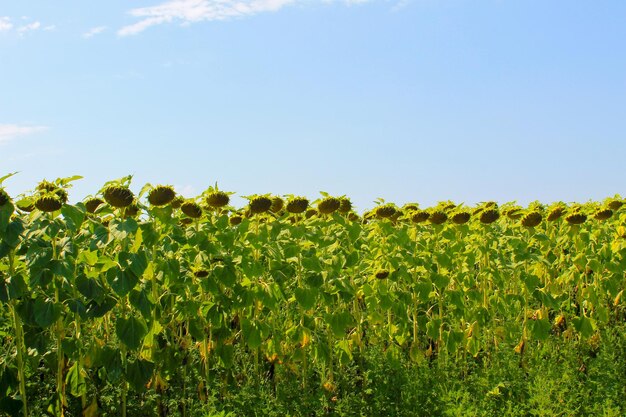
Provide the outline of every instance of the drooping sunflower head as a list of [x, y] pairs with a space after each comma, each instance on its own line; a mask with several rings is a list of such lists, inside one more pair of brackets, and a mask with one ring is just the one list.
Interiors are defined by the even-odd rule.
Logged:
[[206, 198], [206, 202], [210, 208], [220, 208], [225, 206], [229, 204], [230, 198], [227, 192], [216, 190], [214, 190], [207, 193]]
[[531, 211], [523, 216], [521, 222], [522, 226], [529, 228], [533, 228], [537, 226], [542, 222], [543, 218], [542, 214], [538, 211]]
[[615, 212], [621, 208], [624, 204], [624, 202], [622, 198], [618, 196], [615, 196], [615, 197], [605, 200], [605, 202], [609, 209], [613, 210]]
[[403, 211], [408, 213], [410, 212], [419, 210], [419, 208], [418, 204], [412, 203], [407, 203], [409, 204], [405, 204], [402, 208]]
[[124, 213], [125, 217], [135, 217], [139, 214], [140, 210], [139, 206], [136, 201], [133, 201], [133, 203], [125, 208]]
[[500, 216], [500, 214], [498, 210], [493, 208], [486, 208], [480, 213], [480, 217], [479, 219], [481, 223], [486, 224], [490, 224], [498, 220]]
[[184, 202], [185, 202], [185, 198], [181, 196], [177, 196], [171, 201], [170, 206], [174, 209], [179, 209]]
[[194, 201], [193, 200], [189, 200], [184, 202], [181, 206], [181, 210], [184, 214], [190, 218], [195, 219], [200, 218], [202, 215], [202, 210], [201, 206]]
[[313, 217], [318, 215], [319, 214], [318, 210], [311, 208], [309, 209], [307, 209], [305, 213], [305, 218], [309, 219]]
[[448, 215], [442, 210], [437, 209], [432, 211], [428, 219], [431, 223], [436, 225], [440, 225], [446, 222], [448, 218]]
[[240, 214], [235, 213], [229, 217], [229, 223], [231, 226], [235, 226], [240, 224], [242, 222], [243, 218]]
[[130, 206], [134, 200], [134, 195], [131, 190], [127, 187], [120, 185], [109, 185], [104, 189], [103, 194], [104, 198], [109, 205], [116, 208], [122, 208]]
[[271, 212], [276, 214], [280, 212], [283, 209], [284, 205], [284, 201], [281, 197], [275, 196], [273, 197], [272, 198], [272, 203], [270, 209]]
[[306, 211], [309, 205], [309, 200], [303, 197], [293, 197], [288, 200], [286, 207], [286, 210], [290, 213], [294, 214], [298, 214], [302, 213]]
[[562, 217], [565, 213], [565, 206], [563, 205], [557, 205], [549, 211], [547, 218], [547, 222], [552, 222], [557, 220]]
[[398, 211], [396, 207], [392, 204], [385, 204], [377, 206], [374, 210], [374, 213], [376, 217], [380, 219], [387, 218], [392, 218]]
[[411, 213], [411, 221], [414, 223], [422, 223], [428, 220], [431, 214], [426, 211], [420, 210], [416, 210]]
[[58, 185], [54, 183], [44, 180], [43, 180], [37, 185], [36, 196], [44, 196], [53, 197], [57, 199], [63, 204], [67, 203], [68, 199], [68, 195], [67, 191]]
[[378, 269], [374, 274], [377, 279], [384, 279], [388, 278], [390, 273], [388, 269]]
[[5, 205], [6, 204], [10, 201], [10, 197], [6, 191], [5, 192], [4, 188], [0, 187], [0, 207]]
[[192, 270], [193, 275], [197, 278], [205, 278], [209, 276], [209, 271], [206, 269], [202, 267], [193, 267]]
[[104, 200], [101, 199], [96, 197], [92, 197], [92, 198], [87, 199], [84, 204], [88, 213], [95, 213], [98, 207], [104, 204]]
[[605, 209], [600, 209], [594, 214], [594, 218], [597, 220], [602, 221], [606, 220], [612, 217], [614, 211], [609, 208], [603, 208]]
[[260, 214], [269, 211], [272, 205], [272, 199], [266, 196], [262, 195], [260, 196], [256, 196], [252, 197], [249, 201], [249, 210], [251, 214]]
[[452, 219], [453, 223], [459, 225], [467, 223], [470, 220], [471, 216], [470, 212], [465, 210], [460, 210], [458, 211], [452, 215]]
[[352, 204], [349, 198], [348, 198], [344, 196], [339, 198], [340, 202], [340, 205], [338, 211], [343, 214], [349, 213], [352, 209]]
[[173, 187], [164, 185], [158, 185], [151, 189], [148, 195], [148, 200], [151, 205], [159, 207], [165, 206], [173, 201], [176, 197], [176, 193]]
[[348, 219], [353, 222], [357, 222], [361, 220], [361, 218], [355, 212], [352, 212], [348, 213]]
[[574, 212], [566, 216], [565, 219], [570, 225], [579, 225], [584, 223], [587, 219], [587, 215], [578, 211], [574, 211]]
[[335, 197], [327, 196], [320, 201], [317, 205], [317, 210], [322, 214], [330, 214], [338, 210], [341, 204], [341, 200]]
[[503, 214], [507, 217], [512, 220], [517, 220], [521, 218], [524, 214], [524, 213], [521, 206], [517, 205], [516, 205], [511, 206], [506, 208], [503, 208]]
[[63, 207], [63, 202], [57, 197], [51, 193], [47, 193], [38, 197], [35, 201], [35, 207], [39, 210], [45, 212], [53, 212], [59, 210]]

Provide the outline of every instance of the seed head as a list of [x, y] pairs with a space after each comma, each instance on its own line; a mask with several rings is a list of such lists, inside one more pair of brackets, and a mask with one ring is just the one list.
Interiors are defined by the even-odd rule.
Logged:
[[338, 200], [340, 200], [340, 205], [338, 210], [339, 212], [344, 214], [350, 212], [352, 209], [352, 204], [350, 200], [346, 197], [342, 197]]
[[272, 203], [270, 209], [271, 213], [278, 213], [283, 209], [284, 205], [284, 200], [278, 196], [274, 196], [272, 199]]
[[220, 191], [216, 191], [209, 193], [206, 197], [206, 203], [212, 208], [219, 208], [228, 205], [230, 200], [229, 196], [226, 192]]
[[351, 221], [356, 222], [360, 220], [359, 216], [355, 213], [354, 212], [350, 212], [349, 214], [348, 212], [348, 219]]
[[607, 209], [602, 209], [597, 211], [594, 215], [594, 218], [597, 220], [603, 221], [608, 219], [612, 217], [614, 211], [609, 208], [605, 208]]
[[171, 201], [170, 206], [174, 209], [179, 209], [184, 202], [185, 202], [185, 198], [181, 196], [177, 196]]
[[270, 198], [263, 196], [256, 196], [251, 199], [249, 203], [249, 209], [252, 214], [258, 214], [266, 212], [270, 209], [272, 205], [272, 201]]
[[524, 215], [521, 221], [522, 226], [529, 228], [533, 228], [539, 225], [542, 221], [543, 217], [541, 213], [537, 211], [533, 211]]
[[296, 214], [302, 213], [306, 211], [308, 207], [309, 203], [308, 199], [301, 197], [294, 197], [287, 202], [286, 209], [289, 213]]
[[340, 208], [341, 202], [338, 198], [334, 197], [326, 197], [318, 203], [317, 207], [318, 211], [322, 214], [330, 214], [334, 212]]
[[199, 204], [196, 203], [192, 201], [185, 201], [181, 206], [181, 211], [186, 215], [191, 218], [195, 218], [193, 219], [200, 218], [202, 215], [202, 209]]
[[510, 219], [512, 220], [516, 220], [522, 217], [523, 216], [523, 212], [521, 211], [521, 207], [517, 206], [516, 207], [508, 208], [510, 209], [506, 210], [504, 214]]
[[494, 222], [499, 219], [500, 215], [500, 214], [497, 209], [490, 208], [486, 208], [488, 209], [483, 210], [480, 216], [480, 222], [484, 224], [489, 224]]
[[389, 204], [384, 204], [386, 205], [381, 205], [375, 208], [374, 211], [376, 217], [380, 219], [385, 218], [390, 218], [394, 216], [397, 212], [397, 210], [393, 205]]
[[440, 210], [436, 210], [432, 212], [431, 212], [428, 220], [433, 224], [440, 225], [446, 222], [448, 218], [447, 214], [444, 211]]
[[620, 200], [616, 199], [614, 199], [608, 203], [608, 206], [611, 210], [616, 211], [620, 209], [623, 206], [624, 202]]
[[148, 200], [151, 205], [159, 207], [164, 206], [172, 202], [176, 198], [176, 194], [173, 188], [170, 186], [159, 185], [152, 189], [151, 189], [148, 195]]
[[407, 204], [403, 206], [402, 209], [407, 212], [415, 211], [419, 210], [419, 209], [418, 205], [414, 204]]
[[184, 226], [188, 225], [193, 223], [193, 219], [188, 217], [183, 217], [185, 218], [181, 218], [179, 222]]
[[419, 210], [415, 210], [411, 215], [411, 221], [415, 223], [421, 223], [426, 221], [429, 219], [430, 215], [428, 212]]
[[578, 225], [582, 224], [587, 220], [587, 216], [583, 213], [577, 212], [573, 212], [575, 213], [570, 214], [565, 217], [565, 219], [569, 224], [574, 225]]
[[107, 203], [113, 207], [120, 208], [126, 207], [132, 204], [134, 200], [134, 195], [131, 190], [126, 187], [115, 185], [110, 185], [104, 190], [103, 194], [105, 199]]
[[388, 278], [389, 274], [390, 274], [389, 270], [385, 269], [380, 269], [376, 271], [375, 276], [375, 277], [379, 279], [383, 279]]
[[241, 215], [237, 214], [233, 214], [229, 219], [229, 223], [231, 226], [235, 226], [241, 223], [243, 219]]
[[315, 209], [312, 208], [307, 210], [306, 209], [305, 216], [308, 219], [317, 215], [318, 213], [319, 212]]
[[208, 270], [202, 268], [198, 268], [193, 270], [193, 273], [196, 278], [205, 278], [209, 276], [209, 271], [206, 271]]
[[552, 222], [557, 220], [565, 214], [565, 208], [562, 206], [558, 206], [556, 207], [550, 211], [547, 217], [547, 221]]
[[35, 202], [35, 207], [41, 211], [46, 212], [53, 212], [61, 209], [64, 203], [58, 198], [52, 194], [45, 194], [38, 198]]
[[104, 201], [99, 198], [95, 197], [88, 199], [85, 203], [85, 205], [87, 212], [91, 213], [95, 213], [96, 209], [102, 204], [104, 204]]
[[5, 205], [6, 204], [10, 201], [10, 197], [9, 196], [4, 189], [5, 188], [0, 188], [0, 207]]
[[138, 215], [139, 211], [139, 207], [136, 202], [133, 202], [132, 204], [126, 207], [124, 213], [126, 217], [134, 217]]
[[466, 223], [470, 220], [471, 215], [469, 212], [465, 211], [461, 211], [456, 213], [452, 216], [452, 220], [454, 224], [460, 225]]

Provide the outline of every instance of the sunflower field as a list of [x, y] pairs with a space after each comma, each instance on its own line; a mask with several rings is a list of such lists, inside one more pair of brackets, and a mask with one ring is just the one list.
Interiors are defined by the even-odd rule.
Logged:
[[0, 179], [0, 416], [224, 416], [255, 415], [451, 416], [626, 415], [626, 206], [618, 194], [602, 202], [516, 205], [488, 202], [470, 207], [448, 201], [425, 209], [414, 203], [400, 207], [382, 201], [368, 212], [356, 214], [349, 199], [322, 194], [316, 201], [298, 196], [253, 195], [242, 209], [231, 206], [230, 194], [212, 186], [194, 200], [177, 196], [172, 187], [146, 185], [136, 194], [130, 188], [131, 176], [107, 183], [95, 195], [70, 205], [67, 191], [76, 177], [40, 182], [30, 194], [12, 197], [1, 187], [9, 176]]

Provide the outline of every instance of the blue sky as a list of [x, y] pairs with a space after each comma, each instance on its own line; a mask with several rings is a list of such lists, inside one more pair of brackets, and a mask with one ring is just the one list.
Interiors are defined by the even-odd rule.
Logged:
[[188, 196], [195, 196], [214, 183], [241, 196], [255, 193], [298, 194], [316, 198], [319, 191], [350, 196], [360, 210], [372, 207], [377, 197], [400, 204], [417, 201], [424, 207], [446, 199], [471, 204], [482, 201], [585, 201], [626, 193], [626, 5], [625, 1], [453, 0], [371, 0], [367, 1], [255, 0], [19, 1], [0, 0], [0, 174], [21, 171], [4, 184], [13, 195], [32, 189], [39, 180], [83, 174], [70, 193], [74, 201], [97, 191], [105, 181], [133, 173], [136, 192], [145, 182], [171, 184]]

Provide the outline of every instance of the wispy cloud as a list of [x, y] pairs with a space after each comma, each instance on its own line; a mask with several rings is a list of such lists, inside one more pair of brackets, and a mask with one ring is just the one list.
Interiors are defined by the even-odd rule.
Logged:
[[10, 18], [5, 16], [1, 16], [3, 17], [0, 17], [0, 32], [7, 31], [11, 30], [13, 27], [13, 25]]
[[105, 26], [97, 26], [99, 27], [94, 27], [88, 30], [87, 32], [83, 33], [82, 37], [86, 39], [92, 38], [94, 36], [102, 33], [108, 28]]
[[37, 30], [41, 27], [41, 23], [38, 21], [37, 21], [21, 26], [16, 30], [20, 33]]
[[23, 136], [29, 135], [42, 132], [48, 130], [48, 126], [28, 126], [13, 124], [0, 124], [0, 144], [5, 143], [18, 137]]
[[133, 9], [128, 12], [131, 16], [141, 19], [138, 22], [121, 28], [118, 32], [118, 36], [127, 36], [139, 33], [150, 27], [166, 23], [177, 22], [184, 24], [207, 21], [223, 20], [254, 15], [259, 13], [276, 11], [299, 0], [171, 0], [155, 6]]

